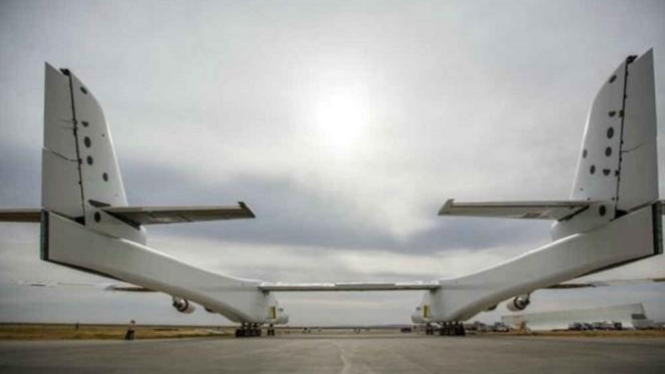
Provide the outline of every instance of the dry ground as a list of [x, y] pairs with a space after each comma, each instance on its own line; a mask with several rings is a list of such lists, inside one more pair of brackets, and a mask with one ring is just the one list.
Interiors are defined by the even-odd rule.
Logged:
[[[0, 340], [51, 340], [74, 339], [123, 339], [127, 328], [123, 325], [80, 325], [78, 330], [75, 325], [55, 324], [9, 324], [0, 326]], [[231, 336], [234, 331], [230, 328], [220, 329], [213, 327], [147, 326], [136, 326], [135, 339], [189, 338], [194, 337]]]

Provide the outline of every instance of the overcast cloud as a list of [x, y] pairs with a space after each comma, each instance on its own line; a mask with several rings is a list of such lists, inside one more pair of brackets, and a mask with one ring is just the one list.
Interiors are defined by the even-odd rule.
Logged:
[[[130, 205], [226, 204], [241, 200], [253, 207], [257, 220], [149, 227], [149, 245], [201, 266], [239, 276], [282, 281], [426, 280], [474, 271], [548, 242], [549, 223], [436, 217], [436, 212], [445, 199], [486, 200], [567, 199], [571, 189], [588, 106], [603, 81], [627, 55], [655, 50], [658, 111], [665, 109], [665, 74], [661, 56], [665, 51], [665, 4], [661, 1], [531, 1], [527, 2], [457, 1], [0, 1], [0, 207], [37, 207], [40, 203], [44, 62], [71, 69], [96, 94], [110, 123]], [[0, 320], [122, 322], [132, 317], [146, 323], [226, 323], [225, 319], [200, 312], [185, 317], [171, 309], [164, 295], [122, 295], [94, 290], [35, 289], [16, 285], [13, 280], [101, 282], [105, 280], [38, 261], [38, 226], [3, 223], [0, 227]], [[295, 324], [404, 323], [421, 297], [419, 293], [279, 295]], [[536, 292], [531, 310], [552, 310], [567, 307], [645, 302], [650, 315], [665, 319], [664, 287], [650, 285], [568, 292]], [[501, 309], [479, 316], [488, 321], [508, 312]], [[665, 148], [660, 147], [661, 176], [665, 171]]]

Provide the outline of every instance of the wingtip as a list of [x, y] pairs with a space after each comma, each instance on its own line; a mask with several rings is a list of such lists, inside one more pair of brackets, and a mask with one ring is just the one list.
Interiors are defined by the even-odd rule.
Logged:
[[448, 199], [440, 209], [439, 208], [438, 214], [439, 216], [446, 215], [447, 215], [454, 202], [454, 199]]
[[252, 210], [245, 202], [241, 201], [238, 202], [238, 203], [241, 209], [242, 209], [247, 212], [249, 218], [256, 218], [256, 216], [254, 212]]

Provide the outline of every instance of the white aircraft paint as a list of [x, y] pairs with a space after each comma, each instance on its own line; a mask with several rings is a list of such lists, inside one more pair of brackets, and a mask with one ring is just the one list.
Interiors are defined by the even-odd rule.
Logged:
[[257, 324], [271, 324], [286, 323], [289, 319], [272, 294], [259, 289], [260, 281], [242, 279], [210, 272], [187, 264], [146, 246], [146, 229], [138, 223], [166, 223], [196, 220], [252, 218], [254, 214], [242, 202], [239, 208], [219, 207], [149, 208], [128, 206], [110, 131], [101, 108], [91, 91], [71, 72], [58, 70], [46, 64], [45, 121], [45, 138], [43, 154], [42, 203], [42, 259], [67, 266], [140, 285], [148, 289], [169, 294], [175, 298], [192, 301], [235, 322]]
[[[441, 322], [465, 320], [484, 310], [490, 309], [505, 299], [549, 287], [610, 267], [662, 253], [661, 203], [658, 199], [658, 182], [656, 144], [656, 118], [653, 64], [653, 54], [651, 50], [639, 58], [631, 56], [614, 71], [600, 89], [589, 111], [577, 175], [569, 206], [561, 202], [499, 203], [464, 203], [455, 205], [454, 201], [448, 201], [440, 211], [440, 215], [462, 215], [490, 217], [556, 219], [551, 231], [554, 242], [491, 268], [461, 277], [441, 280], [439, 288], [426, 294], [421, 304], [412, 316], [414, 322]], [[561, 214], [562, 209], [575, 208], [568, 214]], [[588, 202], [586, 207], [579, 209], [579, 202]]]

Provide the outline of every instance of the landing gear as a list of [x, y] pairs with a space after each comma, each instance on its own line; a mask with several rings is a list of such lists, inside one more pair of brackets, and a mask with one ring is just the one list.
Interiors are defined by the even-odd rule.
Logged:
[[235, 331], [235, 337], [245, 337], [246, 331], [247, 333], [246, 325], [243, 323], [239, 329], [238, 327]]
[[462, 323], [456, 321], [454, 322], [443, 322], [439, 331], [439, 336], [466, 336], [464, 326]]
[[425, 329], [426, 336], [427, 335], [434, 335], [434, 328], [431, 324], [427, 323]]
[[267, 336], [275, 336], [275, 330], [273, 326], [273, 324], [270, 324], [267, 330]]
[[240, 328], [236, 329], [235, 332], [235, 337], [257, 337], [261, 336], [262, 332], [261, 329], [258, 324], [243, 323]]

